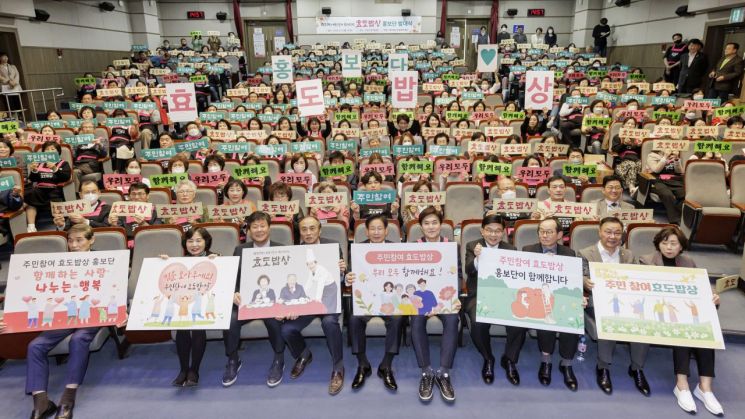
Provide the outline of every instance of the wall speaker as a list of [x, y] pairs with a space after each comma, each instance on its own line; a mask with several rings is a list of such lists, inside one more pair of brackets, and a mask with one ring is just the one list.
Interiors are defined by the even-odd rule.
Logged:
[[327, 16], [331, 15], [331, 8], [329, 7], [323, 7], [321, 11], [322, 11], [322, 14]]
[[115, 6], [112, 3], [108, 2], [102, 2], [100, 3], [99, 4], [99, 8], [101, 11], [105, 11], [110, 12], [114, 10], [115, 10]]
[[408, 17], [411, 16], [411, 10], [409, 9], [402, 9], [401, 11], [401, 15], [404, 17]]
[[616, 0], [615, 3], [616, 6], [621, 7], [630, 5], [631, 1], [629, 0]]
[[507, 9], [506, 13], [507, 13], [508, 16], [513, 17], [517, 15], [518, 11], [517, 9]]
[[35, 20], [43, 22], [47, 21], [50, 18], [50, 14], [44, 10], [40, 9], [35, 9]]
[[675, 12], [676, 14], [677, 15], [681, 17], [694, 16], [694, 13], [689, 13], [688, 11], [688, 7], [689, 6], [685, 5], [677, 8]]
[[219, 12], [216, 14], [216, 18], [221, 22], [224, 22], [227, 18], [227, 13], [225, 12]]

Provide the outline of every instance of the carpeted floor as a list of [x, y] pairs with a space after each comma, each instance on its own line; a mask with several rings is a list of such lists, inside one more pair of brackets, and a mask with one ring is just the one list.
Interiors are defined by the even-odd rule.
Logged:
[[[201, 382], [198, 388], [173, 388], [169, 383], [179, 371], [173, 343], [135, 346], [130, 357], [120, 362], [116, 357], [113, 343], [108, 342], [100, 352], [93, 354], [85, 383], [79, 391], [76, 418], [261, 418], [391, 418], [414, 417], [439, 418], [595, 418], [680, 418], [689, 417], [677, 405], [671, 390], [674, 386], [670, 348], [651, 348], [645, 369], [653, 394], [648, 399], [637, 392], [625, 371], [630, 361], [626, 345], [618, 345], [612, 370], [614, 394], [606, 397], [597, 387], [594, 374], [595, 344], [590, 344], [584, 362], [574, 362], [580, 389], [575, 394], [565, 388], [555, 364], [552, 385], [544, 388], [537, 382], [538, 354], [535, 339], [528, 339], [519, 362], [522, 384], [516, 388], [508, 383], [499, 367], [494, 385], [485, 385], [480, 378], [482, 361], [469, 340], [458, 352], [452, 375], [458, 401], [451, 405], [444, 402], [437, 392], [431, 403], [423, 404], [417, 399], [418, 371], [412, 347], [403, 347], [394, 363], [399, 389], [397, 393], [388, 392], [374, 374], [360, 391], [353, 391], [350, 386], [357, 363], [345, 347], [346, 380], [344, 390], [333, 398], [326, 393], [330, 373], [329, 356], [323, 339], [308, 339], [315, 360], [298, 380], [288, 378], [292, 363], [287, 354], [284, 382], [272, 390], [265, 385], [265, 374], [272, 355], [267, 341], [251, 341], [241, 354], [244, 364], [236, 385], [226, 389], [219, 384], [225, 361], [222, 342], [209, 342], [201, 373]], [[717, 353], [717, 377], [714, 383], [715, 392], [723, 406], [727, 417], [745, 418], [745, 401], [742, 390], [745, 386], [745, 339], [736, 342], [728, 341], [727, 350]], [[9, 361], [0, 372], [0, 418], [28, 418], [32, 404], [30, 396], [24, 396], [25, 361]], [[60, 397], [64, 365], [51, 367], [50, 394], [54, 401]], [[367, 353], [374, 367], [382, 355], [383, 339], [371, 337]], [[493, 340], [495, 353], [498, 357], [503, 348], [503, 338]], [[438, 337], [432, 337], [433, 359], [437, 359]], [[699, 402], [699, 416], [706, 417], [710, 415]]]

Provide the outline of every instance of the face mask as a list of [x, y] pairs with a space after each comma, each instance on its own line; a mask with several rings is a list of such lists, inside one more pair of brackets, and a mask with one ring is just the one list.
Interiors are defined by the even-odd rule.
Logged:
[[598, 63], [594, 63], [593, 66], [595, 68], [599, 68], [600, 66], [600, 64]]
[[127, 170], [127, 174], [134, 175], [138, 175], [141, 173], [141, 169], [138, 167], [134, 167], [136, 168], [128, 168]]
[[626, 108], [629, 110], [637, 110], [637, 106], [635, 105], [631, 105]]
[[603, 112], [603, 108], [597, 108], [592, 111], [596, 114], [602, 114]]
[[188, 130], [188, 135], [192, 137], [196, 137], [199, 136], [200, 132], [199, 129], [195, 128], [193, 128]]
[[208, 168], [208, 172], [213, 173], [220, 172], [221, 170], [222, 169], [218, 166], [209, 166]]
[[695, 119], [696, 119], [696, 112], [688, 112], [685, 117], [690, 120]]
[[583, 160], [581, 159], [572, 159], [569, 161], [573, 164], [577, 165], [581, 165], [583, 162]]
[[98, 201], [98, 195], [94, 193], [88, 193], [83, 196], [84, 201], [85, 200], [88, 201], [91, 205]]
[[503, 199], [515, 199], [516, 197], [516, 191], [511, 190], [507, 190], [507, 191], [502, 192], [501, 197]]
[[502, 33], [503, 32], [507, 32], [507, 28], [506, 27], [502, 27], [504, 28], [501, 28]]
[[704, 98], [704, 96], [700, 94], [696, 94], [698, 95], [694, 95], [693, 98], [695, 100], [700, 100]]
[[171, 169], [171, 172], [177, 174], [186, 172], [184, 171], [186, 170], [182, 167], [175, 167]]
[[553, 32], [553, 29], [550, 29], [546, 32], [549, 34], [553, 34], [554, 30]]
[[569, 69], [565, 72], [568, 74], [573, 74], [574, 72], [574, 70], [573, 69]]

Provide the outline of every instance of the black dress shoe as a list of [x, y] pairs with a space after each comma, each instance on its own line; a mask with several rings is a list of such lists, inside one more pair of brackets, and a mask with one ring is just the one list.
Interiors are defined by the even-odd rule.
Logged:
[[596, 368], [596, 373], [597, 383], [600, 388], [604, 393], [608, 395], [612, 393], [612, 384], [609, 370], [606, 368]]
[[651, 395], [651, 391], [642, 369], [637, 370], [633, 370], [630, 366], [627, 373], [633, 378], [636, 388], [644, 395], [648, 397]]
[[503, 356], [500, 361], [500, 366], [504, 369], [506, 373], [506, 377], [509, 382], [514, 385], [519, 385], [520, 381], [519, 373], [514, 362], [510, 361], [510, 360]]
[[482, 375], [483, 381], [487, 384], [492, 384], [494, 380], [494, 363], [495, 363], [494, 359], [485, 359], [483, 364], [482, 371]]
[[59, 407], [57, 414], [55, 417], [57, 419], [73, 419], [73, 411], [74, 405], [70, 405], [62, 404]]
[[539, 381], [542, 385], [546, 386], [550, 385], [551, 381], [551, 375], [552, 365], [551, 363], [541, 362], [538, 372]]
[[357, 389], [363, 386], [365, 382], [365, 379], [371, 375], [371, 368], [368, 364], [367, 366], [358, 366], [357, 371], [354, 377], [352, 384], [352, 389]]
[[572, 366], [564, 366], [560, 365], [559, 368], [560, 371], [563, 375], [564, 381], [564, 385], [572, 391], [576, 391], [578, 383], [575, 374], [574, 374]]
[[35, 410], [32, 411], [30, 418], [33, 419], [44, 419], [51, 418], [57, 411], [57, 406], [52, 402], [50, 400], [48, 406], [46, 410], [42, 412], [39, 412]]
[[311, 363], [312, 359], [312, 354], [311, 352], [307, 358], [301, 357], [297, 359], [295, 364], [292, 368], [290, 378], [295, 379], [303, 374], [305, 368]]
[[397, 384], [391, 368], [385, 368], [379, 367], [377, 371], [377, 375], [383, 380], [385, 387], [391, 390], [397, 390]]
[[187, 372], [181, 371], [178, 375], [172, 382], [172, 386], [180, 387], [184, 386], [185, 383], [187, 379]]

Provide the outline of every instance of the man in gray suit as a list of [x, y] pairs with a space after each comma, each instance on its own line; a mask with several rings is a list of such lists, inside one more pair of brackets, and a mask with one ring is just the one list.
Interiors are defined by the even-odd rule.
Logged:
[[617, 175], [612, 175], [604, 177], [603, 181], [603, 192], [604, 198], [592, 202], [597, 204], [599, 218], [601, 219], [605, 217], [611, 212], [619, 210], [632, 210], [636, 208], [632, 205], [622, 200], [623, 190], [622, 178]]
[[729, 95], [737, 86], [743, 74], [743, 59], [738, 55], [739, 44], [731, 42], [726, 44], [723, 57], [719, 60], [709, 74], [709, 78], [713, 80], [713, 85], [709, 91], [707, 97], [712, 98], [719, 98], [723, 101], [727, 100]]
[[[635, 262], [632, 252], [621, 247], [623, 231], [623, 225], [617, 217], [607, 217], [600, 220], [599, 233], [599, 242], [581, 250], [579, 254], [583, 259], [584, 283], [585, 292], [591, 294], [594, 285], [589, 276], [589, 262], [634, 264]], [[597, 384], [605, 394], [612, 394], [612, 384], [609, 370], [612, 360], [616, 342], [607, 340], [598, 339], [598, 357], [596, 371]], [[650, 396], [649, 386], [642, 370], [649, 347], [647, 344], [635, 343], [630, 343], [631, 365], [628, 370], [628, 374], [632, 377], [637, 388], [643, 395]], [[594, 315], [594, 309], [595, 301], [591, 301], [586, 310], [585, 323], [588, 332], [592, 338], [597, 338], [597, 333]]]
[[[242, 363], [238, 355], [240, 341], [241, 327], [250, 320], [238, 320], [238, 309], [242, 302], [240, 291], [241, 276], [241, 266], [239, 261], [238, 275], [234, 298], [234, 302], [229, 329], [223, 331], [225, 350], [228, 360], [222, 380], [223, 387], [228, 387], [235, 383]], [[251, 214], [246, 218], [248, 226], [248, 236], [251, 241], [239, 245], [235, 248], [233, 256], [242, 257], [243, 250], [248, 248], [275, 247], [287, 245], [271, 241], [269, 235], [271, 219], [269, 215], [263, 212], [258, 211]], [[284, 358], [285, 342], [281, 335], [281, 322], [272, 318], [263, 320], [268, 333], [269, 340], [274, 352], [274, 358], [268, 374], [267, 383], [268, 387], [275, 387], [281, 382], [284, 368]]]

